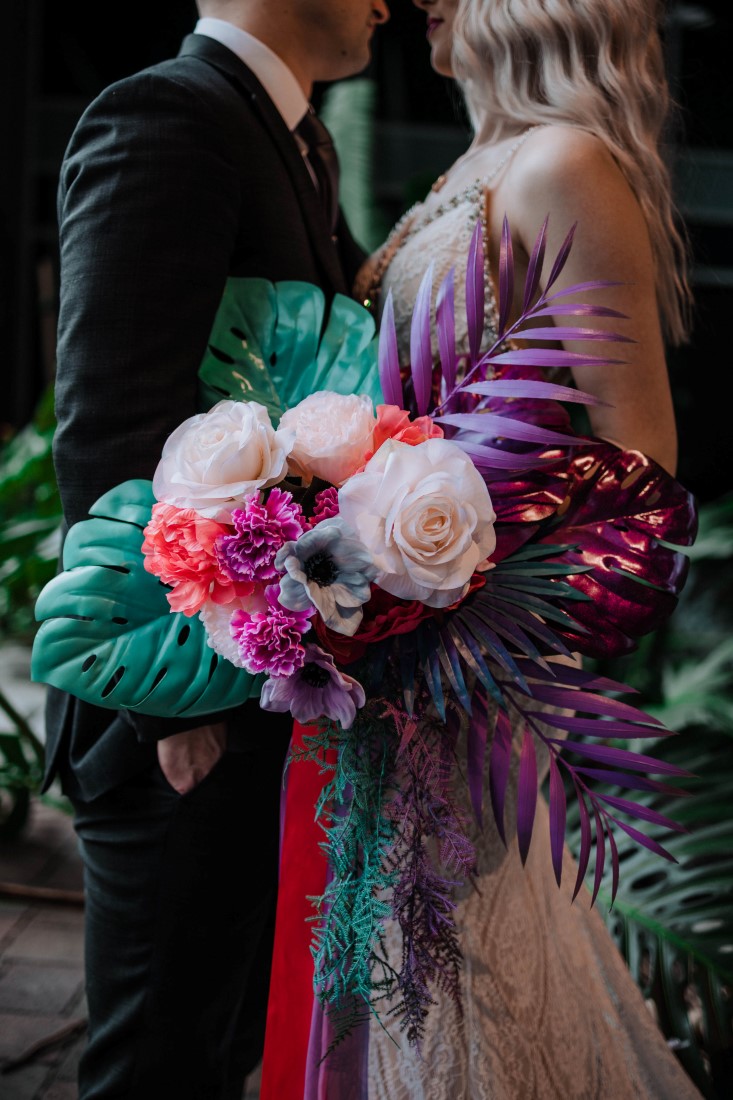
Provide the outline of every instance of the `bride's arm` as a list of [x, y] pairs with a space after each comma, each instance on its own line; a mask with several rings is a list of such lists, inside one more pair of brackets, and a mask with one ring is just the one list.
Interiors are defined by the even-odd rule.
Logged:
[[628, 321], [603, 318], [557, 318], [555, 324], [581, 324], [585, 327], [611, 327], [636, 341], [630, 344], [572, 343], [569, 350], [621, 357], [626, 362], [607, 366], [574, 368], [575, 383], [609, 404], [589, 409], [592, 433], [625, 448], [640, 450], [674, 474], [677, 462], [677, 433], [656, 297], [653, 254], [643, 212], [622, 172], [601, 141], [582, 131], [556, 126], [537, 132], [516, 157], [495, 195], [493, 207], [506, 210], [517, 249], [517, 293], [521, 293], [527, 258], [545, 216], [549, 213], [548, 242], [545, 278], [571, 224], [578, 223], [569, 259], [552, 292], [572, 284], [599, 279], [618, 281], [625, 285], [580, 294], [575, 300], [593, 301], [626, 313]]

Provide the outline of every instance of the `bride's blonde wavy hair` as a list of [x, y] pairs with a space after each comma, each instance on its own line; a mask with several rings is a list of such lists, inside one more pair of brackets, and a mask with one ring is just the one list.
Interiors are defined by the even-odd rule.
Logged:
[[670, 100], [658, 27], [660, 0], [459, 0], [453, 31], [453, 71], [464, 96], [474, 130], [485, 129], [487, 120], [496, 123], [496, 136], [506, 127], [547, 122], [570, 124], [593, 133], [605, 142], [627, 179], [640, 204], [648, 226], [657, 270], [657, 300], [666, 337], [673, 343], [682, 343], [689, 334], [692, 298], [688, 281], [688, 247], [675, 217], [669, 172], [660, 154], [661, 133], [670, 113]]

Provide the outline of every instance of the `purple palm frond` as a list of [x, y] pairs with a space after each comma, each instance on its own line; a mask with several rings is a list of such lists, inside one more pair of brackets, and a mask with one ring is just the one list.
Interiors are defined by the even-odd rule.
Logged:
[[[544, 261], [549, 216], [547, 216], [538, 234], [530, 257], [525, 285], [523, 305], [523, 311], [526, 315], [530, 308], [539, 288], [539, 284]], [[508, 229], [508, 224], [505, 220]]]
[[486, 412], [446, 414], [435, 420], [442, 426], [447, 424], [475, 434], [480, 437], [477, 442], [502, 436], [506, 438], [550, 446], [554, 444], [578, 444], [578, 437], [541, 428], [534, 424]]
[[385, 402], [400, 407], [404, 407], [394, 315], [393, 298], [391, 288], [387, 296], [381, 322], [378, 349], [378, 367], [381, 386]]
[[577, 221], [571, 227], [563, 242], [552, 266], [546, 285], [546, 293], [556, 281], [563, 269], [570, 253], [577, 225]]
[[427, 413], [431, 393], [433, 364], [431, 337], [431, 306], [434, 264], [431, 262], [420, 284], [412, 317], [410, 350], [411, 354], [411, 373], [418, 415], [422, 416]]
[[472, 365], [477, 360], [484, 328], [484, 306], [485, 302], [484, 271], [484, 248], [481, 221], [476, 224], [470, 243], [466, 273], [466, 314], [470, 356]]
[[560, 772], [554, 757], [550, 755], [549, 811], [551, 852], [554, 872], [558, 886], [561, 884], [562, 862], [566, 825], [566, 811], [567, 807], [565, 790]]
[[598, 398], [581, 390], [570, 390], [565, 386], [538, 380], [519, 380], [493, 379], [465, 386], [464, 392], [479, 395], [509, 397], [513, 399], [524, 398], [543, 399], [555, 401], [559, 400], [597, 406], [607, 404]]
[[[474, 231], [467, 273], [467, 321], [471, 366], [463, 381], [448, 388], [434, 414], [438, 418], [444, 410], [451, 407], [457, 394], [474, 392], [469, 388], [478, 375], [481, 381], [489, 368], [517, 366], [544, 368], [568, 367], [585, 365], [610, 366], [624, 361], [617, 358], [574, 353], [564, 349], [534, 348], [504, 350], [508, 341], [514, 338], [524, 340], [629, 342], [629, 338], [621, 334], [583, 326], [575, 327], [530, 326], [533, 319], [557, 313], [580, 317], [597, 316], [625, 318], [621, 312], [585, 303], [561, 303], [557, 300], [574, 294], [620, 284], [599, 280], [576, 284], [552, 295], [548, 293], [563, 270], [572, 246], [575, 226], [568, 233], [552, 265], [544, 291], [538, 295], [546, 250], [547, 218], [543, 224], [532, 251], [525, 283], [522, 312], [515, 322], [508, 324], [514, 297], [514, 263], [512, 237], [506, 216], [503, 222], [499, 264], [499, 307], [498, 332], [492, 345], [484, 355], [477, 359], [482, 333], [478, 328], [480, 319], [477, 307], [479, 285], [483, 288], [483, 245], [480, 222]], [[556, 391], [555, 400], [564, 400], [563, 393]], [[516, 396], [508, 390], [502, 396]], [[569, 387], [564, 387], [566, 393], [572, 392]], [[549, 307], [557, 301], [555, 309]]]
[[508, 221], [505, 215], [503, 220], [500, 250], [499, 275], [499, 314], [498, 337], [503, 337], [506, 331], [514, 296], [514, 264], [512, 239]]
[[511, 722], [506, 711], [500, 708], [497, 713], [490, 756], [489, 785], [492, 808], [497, 829], [504, 844], [507, 845], [504, 817], [504, 811], [512, 751], [512, 731]]
[[519, 769], [517, 795], [517, 835], [521, 860], [525, 865], [530, 845], [536, 808], [538, 789], [537, 762], [534, 741], [529, 728], [524, 729]]
[[451, 268], [443, 280], [438, 293], [436, 305], [436, 326], [442, 374], [441, 398], [448, 395], [455, 387], [458, 356], [456, 352], [455, 329], [455, 309], [454, 268]]

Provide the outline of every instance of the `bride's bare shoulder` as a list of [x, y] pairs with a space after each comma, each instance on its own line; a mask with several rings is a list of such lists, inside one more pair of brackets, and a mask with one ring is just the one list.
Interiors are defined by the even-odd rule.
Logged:
[[557, 124], [539, 128], [529, 135], [508, 166], [505, 178], [505, 190], [519, 201], [533, 202], [539, 197], [560, 202], [575, 201], [581, 196], [591, 198], [595, 189], [626, 187], [625, 178], [605, 141], [588, 131], [567, 125]]
[[636, 202], [628, 182], [608, 147], [602, 139], [584, 130], [567, 125], [549, 125], [536, 129], [516, 152], [502, 181], [502, 197], [506, 199], [507, 212], [522, 221], [524, 212], [532, 212], [534, 221], [538, 210], [572, 218], [593, 217], [603, 212], [604, 217], [615, 207], [625, 215]]

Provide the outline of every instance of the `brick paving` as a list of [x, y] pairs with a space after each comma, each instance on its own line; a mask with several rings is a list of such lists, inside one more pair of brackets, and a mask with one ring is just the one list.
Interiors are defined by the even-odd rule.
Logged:
[[[86, 1009], [83, 974], [83, 893], [82, 870], [71, 818], [64, 808], [60, 793], [52, 790], [52, 800], [33, 798], [27, 823], [15, 837], [0, 839], [0, 1100], [77, 1100], [76, 1067], [85, 1044]], [[29, 719], [35, 732], [42, 737], [43, 688], [27, 680], [28, 654], [18, 646], [0, 647], [0, 674], [3, 690], [22, 714]], [[242, 1100], [259, 1100], [259, 1073], [247, 1080]], [[48, 1040], [65, 1030], [71, 1033], [49, 1044]], [[57, 900], [52, 900], [45, 891], [53, 891]], [[17, 1069], [10, 1066], [23, 1058]]]

